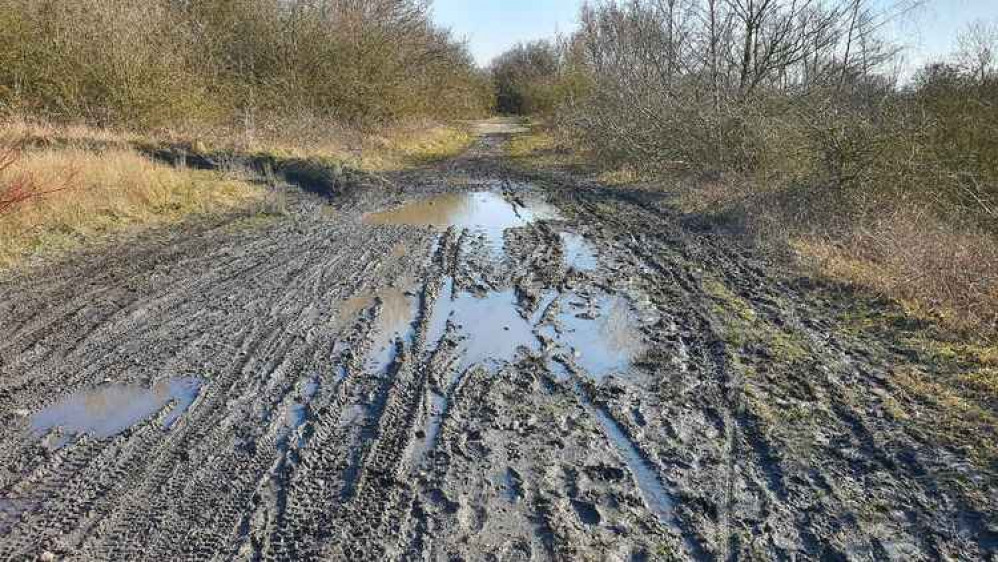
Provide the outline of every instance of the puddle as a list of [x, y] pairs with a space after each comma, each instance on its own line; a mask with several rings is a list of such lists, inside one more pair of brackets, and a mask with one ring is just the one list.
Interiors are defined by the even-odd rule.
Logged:
[[286, 427], [293, 431], [301, 427], [307, 421], [307, 415], [308, 403], [312, 400], [319, 389], [319, 382], [317, 378], [312, 378], [303, 387], [300, 399], [292, 403], [287, 409], [285, 417], [285, 421]]
[[[598, 382], [610, 375], [628, 372], [633, 361], [645, 349], [632, 306], [624, 297], [605, 295], [586, 302], [574, 294], [561, 295], [560, 312], [555, 317], [558, 328], [546, 322], [546, 311], [560, 296], [553, 291], [541, 295], [537, 310], [528, 318], [523, 317], [514, 290], [491, 292], [483, 296], [470, 293], [455, 294], [454, 280], [448, 277], [431, 311], [427, 335], [428, 351], [434, 352], [447, 331], [448, 324], [453, 324], [458, 341], [459, 366], [461, 371], [479, 363], [492, 368], [515, 359], [521, 349], [540, 351], [539, 336], [543, 336], [554, 343], [558, 351], [573, 358], [575, 365]], [[568, 378], [568, 370], [557, 361], [548, 361], [559, 380]]]
[[552, 360], [547, 363], [547, 368], [554, 376], [556, 381], [563, 382], [571, 379], [571, 373], [567, 367], [558, 360]]
[[573, 233], [563, 231], [560, 235], [562, 243], [564, 265], [568, 268], [573, 268], [579, 271], [592, 271], [598, 268], [598, 260], [594, 248], [587, 242], [583, 236]]
[[532, 323], [521, 315], [515, 292], [511, 290], [489, 293], [483, 296], [467, 293], [453, 296], [453, 282], [449, 281], [444, 291], [434, 304], [427, 339], [436, 346], [445, 333], [448, 322], [454, 325], [459, 338], [460, 370], [479, 364], [494, 368], [500, 364], [514, 359], [521, 348], [537, 349], [538, 343], [533, 331]]
[[600, 381], [612, 374], [625, 372], [644, 349], [643, 338], [638, 328], [633, 309], [623, 296], [602, 296], [592, 304], [570, 298], [563, 303], [558, 318], [561, 327], [560, 331], [547, 330], [547, 334], [574, 357], [575, 363], [596, 380]]
[[429, 395], [429, 411], [424, 425], [425, 429], [417, 432], [410, 457], [414, 466], [420, 466], [428, 454], [435, 446], [447, 407], [448, 402], [445, 396], [431, 391]]
[[319, 389], [320, 383], [318, 377], [314, 377], [306, 384], [303, 390], [303, 396], [307, 399], [313, 398]]
[[363, 405], [355, 404], [344, 409], [341, 413], [337, 424], [341, 427], [347, 427], [361, 423], [364, 419], [366, 414], [366, 409]]
[[505, 472], [503, 489], [507, 499], [512, 504], [517, 503], [520, 499], [524, 497], [523, 482], [522, 477], [519, 472], [509, 466]]
[[413, 322], [416, 316], [418, 303], [415, 298], [407, 296], [404, 291], [396, 288], [388, 288], [382, 290], [376, 295], [381, 304], [380, 311], [373, 327], [375, 335], [367, 365], [368, 371], [378, 374], [385, 374], [394, 361], [397, 353], [396, 339], [400, 338], [407, 343], [411, 343], [414, 333]]
[[66, 435], [58, 446], [66, 444], [71, 436], [78, 436], [85, 433], [99, 439], [109, 438], [151, 417], [168, 405], [173, 405], [161, 424], [163, 428], [169, 430], [188, 409], [200, 393], [202, 384], [201, 379], [191, 377], [159, 381], [151, 389], [136, 385], [114, 384], [95, 389], [78, 392], [39, 412], [32, 417], [32, 428], [40, 436], [57, 427], [61, 428]]
[[499, 193], [488, 191], [446, 194], [406, 204], [396, 209], [366, 215], [363, 220], [364, 224], [381, 225], [395, 225], [428, 226], [440, 228], [459, 227], [482, 233], [487, 237], [494, 250], [501, 251], [503, 247], [503, 232], [508, 229], [525, 226], [537, 220], [557, 218], [557, 211], [546, 203], [530, 201], [526, 206], [510, 202]]
[[629, 469], [640, 494], [647, 508], [660, 522], [677, 531], [678, 527], [674, 514], [674, 501], [671, 494], [662, 483], [655, 469], [644, 456], [615, 420], [601, 408], [591, 403], [582, 390], [576, 386], [576, 392], [584, 406], [592, 412], [603, 429], [605, 434]]
[[286, 427], [292, 430], [296, 430], [304, 424], [307, 418], [307, 409], [305, 404], [297, 402], [288, 407], [285, 418]]
[[317, 393], [320, 386], [319, 378], [311, 378], [304, 386], [300, 397], [285, 408], [283, 426], [277, 437], [277, 447], [283, 452], [287, 451], [293, 436], [297, 435], [297, 446], [302, 449], [307, 443], [310, 431], [299, 433], [300, 429], [304, 426], [308, 418], [308, 405]]
[[367, 295], [359, 295], [347, 299], [342, 302], [338, 308], [338, 315], [341, 319], [341, 322], [352, 320], [358, 316], [362, 311], [370, 307], [374, 304], [374, 297]]
[[595, 505], [591, 503], [573, 499], [571, 503], [578, 517], [584, 524], [592, 526], [599, 525], [601, 521], [601, 516]]

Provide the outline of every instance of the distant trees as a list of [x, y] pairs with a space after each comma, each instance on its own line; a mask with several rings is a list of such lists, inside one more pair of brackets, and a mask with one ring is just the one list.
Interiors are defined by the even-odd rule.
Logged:
[[557, 78], [561, 68], [560, 53], [556, 46], [550, 42], [544, 40], [517, 45], [494, 60], [491, 69], [497, 93], [497, 110], [502, 113], [520, 114], [547, 113], [553, 110], [559, 102], [555, 88]]
[[464, 46], [432, 23], [424, 0], [99, 0], [0, 0], [0, 110], [33, 112], [59, 119], [85, 119], [93, 123], [155, 126], [187, 120], [218, 122], [249, 122], [260, 116], [306, 113], [364, 124], [408, 117], [460, 117], [479, 114], [491, 103], [487, 78], [476, 69]]
[[998, 20], [991, 22], [979, 20], [970, 24], [959, 40], [958, 60], [963, 69], [979, 80], [984, 80], [995, 75], [998, 70]]
[[[815, 187], [847, 199], [849, 212], [866, 213], [895, 199], [915, 197], [947, 213], [995, 230], [994, 211], [998, 206], [998, 32], [993, 24], [975, 23], [960, 39], [960, 51], [952, 64], [930, 64], [908, 85], [899, 85], [890, 65], [897, 51], [878, 32], [890, 19], [917, 5], [919, 0], [900, 0], [889, 3], [867, 0], [598, 0], [583, 6], [578, 33], [560, 44], [521, 45], [496, 60], [492, 70], [500, 93], [500, 107], [513, 111], [553, 113], [561, 130], [605, 165], [623, 165], [651, 172], [669, 169], [738, 173], [742, 176]], [[571, 89], [551, 88], [568, 75], [573, 77]]]

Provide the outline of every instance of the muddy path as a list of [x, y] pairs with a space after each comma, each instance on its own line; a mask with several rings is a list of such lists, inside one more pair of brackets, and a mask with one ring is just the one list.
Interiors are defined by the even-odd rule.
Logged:
[[146, 235], [0, 281], [0, 559], [477, 560], [993, 559], [998, 546], [995, 483], [912, 428], [883, 415], [885, 402], [900, 394], [886, 375], [895, 356], [890, 343], [839, 333], [831, 326], [848, 299], [775, 273], [744, 250], [683, 220], [661, 195], [611, 190], [560, 175], [517, 171], [503, 159], [504, 133], [494, 130], [460, 159], [386, 178], [332, 200], [293, 191], [289, 216], [272, 219], [229, 217]]

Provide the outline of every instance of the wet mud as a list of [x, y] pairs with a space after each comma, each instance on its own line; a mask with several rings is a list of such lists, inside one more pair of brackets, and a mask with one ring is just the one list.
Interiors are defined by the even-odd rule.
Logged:
[[881, 414], [892, 358], [889, 342], [861, 340], [831, 331], [831, 309], [843, 304], [784, 277], [746, 251], [708, 233], [691, 230], [661, 196], [618, 192], [562, 173], [519, 172], [502, 156], [506, 133], [491, 130], [468, 153], [452, 161], [399, 174], [339, 199], [291, 190], [291, 215], [262, 222], [230, 216], [162, 230], [1, 280], [0, 331], [0, 559], [133, 560], [989, 560], [997, 553], [994, 480], [952, 477], [966, 461]]

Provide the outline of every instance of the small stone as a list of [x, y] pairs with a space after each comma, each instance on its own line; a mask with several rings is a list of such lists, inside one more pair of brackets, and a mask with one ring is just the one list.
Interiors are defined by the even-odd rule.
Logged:
[[55, 554], [49, 551], [44, 551], [39, 557], [40, 562], [55, 562], [56, 558]]

